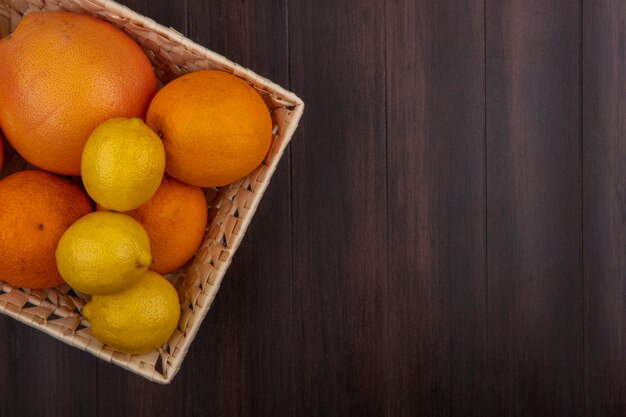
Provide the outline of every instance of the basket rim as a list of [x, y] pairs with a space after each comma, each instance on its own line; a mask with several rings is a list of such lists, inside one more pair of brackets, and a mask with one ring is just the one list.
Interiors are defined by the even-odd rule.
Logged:
[[290, 102], [293, 106], [304, 107], [304, 101], [294, 93], [269, 80], [269, 79], [262, 77], [251, 69], [244, 67], [225, 57], [195, 42], [172, 27], [167, 27], [113, 0], [86, 0], [90, 3], [96, 4], [115, 12], [121, 17], [133, 21], [140, 21], [144, 27], [169, 39], [180, 44], [189, 51], [208, 58], [234, 74], [251, 81], [252, 86], [262, 86], [266, 89], [274, 93], [278, 98]]

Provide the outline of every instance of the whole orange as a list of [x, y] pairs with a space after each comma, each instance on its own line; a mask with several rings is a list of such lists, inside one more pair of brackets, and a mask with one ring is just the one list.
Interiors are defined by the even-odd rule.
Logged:
[[101, 123], [113, 117], [143, 116], [156, 91], [157, 81], [150, 62], [143, 50], [126, 34], [105, 21], [89, 16], [66, 12], [32, 12], [22, 19], [13, 34], [0, 40], [0, 123], [9, 142], [30, 163], [45, 170], [66, 175], [80, 175], [80, 160], [83, 147], [90, 133]]
[[147, 125], [161, 135], [166, 153], [166, 172], [180, 181], [202, 187], [222, 186], [243, 178], [261, 164], [270, 147], [272, 134], [272, 123], [269, 111], [260, 95], [249, 85], [238, 77], [222, 71], [206, 70], [187, 74], [175, 79], [159, 91], [150, 104], [146, 120]]
[[[166, 274], [174, 271], [185, 264], [188, 260], [192, 258], [202, 242], [206, 228], [208, 215], [206, 199], [201, 188], [183, 183], [172, 178], [164, 177], [160, 186], [155, 194], [149, 201], [138, 208], [124, 213], [141, 223], [147, 232], [150, 239], [152, 254], [155, 262], [148, 268], [161, 274]], [[97, 206], [97, 210], [107, 210], [101, 206]]]
[[56, 246], [63, 233], [73, 222], [92, 211], [92, 205], [86, 194], [76, 185], [48, 172], [36, 170], [25, 170], [8, 176], [0, 181], [0, 280], [8, 282], [15, 286], [36, 289], [53, 287], [64, 283], [57, 269], [55, 257]]

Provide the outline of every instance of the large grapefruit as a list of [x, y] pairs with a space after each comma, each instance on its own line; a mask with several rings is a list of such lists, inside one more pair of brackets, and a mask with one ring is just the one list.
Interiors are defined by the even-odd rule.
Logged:
[[22, 19], [13, 34], [0, 40], [0, 124], [9, 142], [30, 163], [48, 171], [68, 175], [79, 175], [82, 149], [90, 133], [101, 123], [113, 117], [144, 116], [150, 102], [156, 91], [157, 83], [150, 61], [139, 45], [123, 32], [105, 21], [90, 16], [66, 12], [32, 12]]

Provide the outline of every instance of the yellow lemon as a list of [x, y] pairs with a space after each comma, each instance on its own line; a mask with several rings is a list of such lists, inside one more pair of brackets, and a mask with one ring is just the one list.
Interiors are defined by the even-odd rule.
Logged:
[[87, 192], [100, 205], [111, 210], [124, 211], [135, 209], [149, 200], [155, 193], [161, 182], [165, 167], [165, 153], [161, 138], [138, 118], [113, 118], [99, 125], [88, 138], [83, 151], [81, 161], [81, 176]]
[[118, 350], [133, 354], [141, 354], [158, 348], [168, 341], [175, 330], [180, 316], [180, 305], [176, 290], [165, 278], [153, 271], [147, 271], [135, 285], [124, 291], [115, 294], [100, 296], [94, 296], [90, 302], [84, 306], [82, 313], [90, 322], [94, 336], [103, 343]]
[[101, 295], [123, 290], [131, 286], [139, 280], [153, 262], [148, 234], [138, 221], [124, 214], [112, 212], [95, 212], [82, 217], [66, 230], [59, 241], [56, 251], [56, 259], [58, 270], [65, 281], [76, 290], [83, 293]]

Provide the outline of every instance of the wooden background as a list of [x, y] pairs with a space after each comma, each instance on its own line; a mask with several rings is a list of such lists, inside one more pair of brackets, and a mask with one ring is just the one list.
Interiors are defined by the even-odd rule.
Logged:
[[305, 115], [180, 372], [170, 386], [155, 385], [4, 317], [0, 317], [0, 416], [527, 416], [625, 416], [626, 404], [626, 3], [622, 0], [315, 0], [124, 0], [128, 6], [296, 92], [306, 103]]

